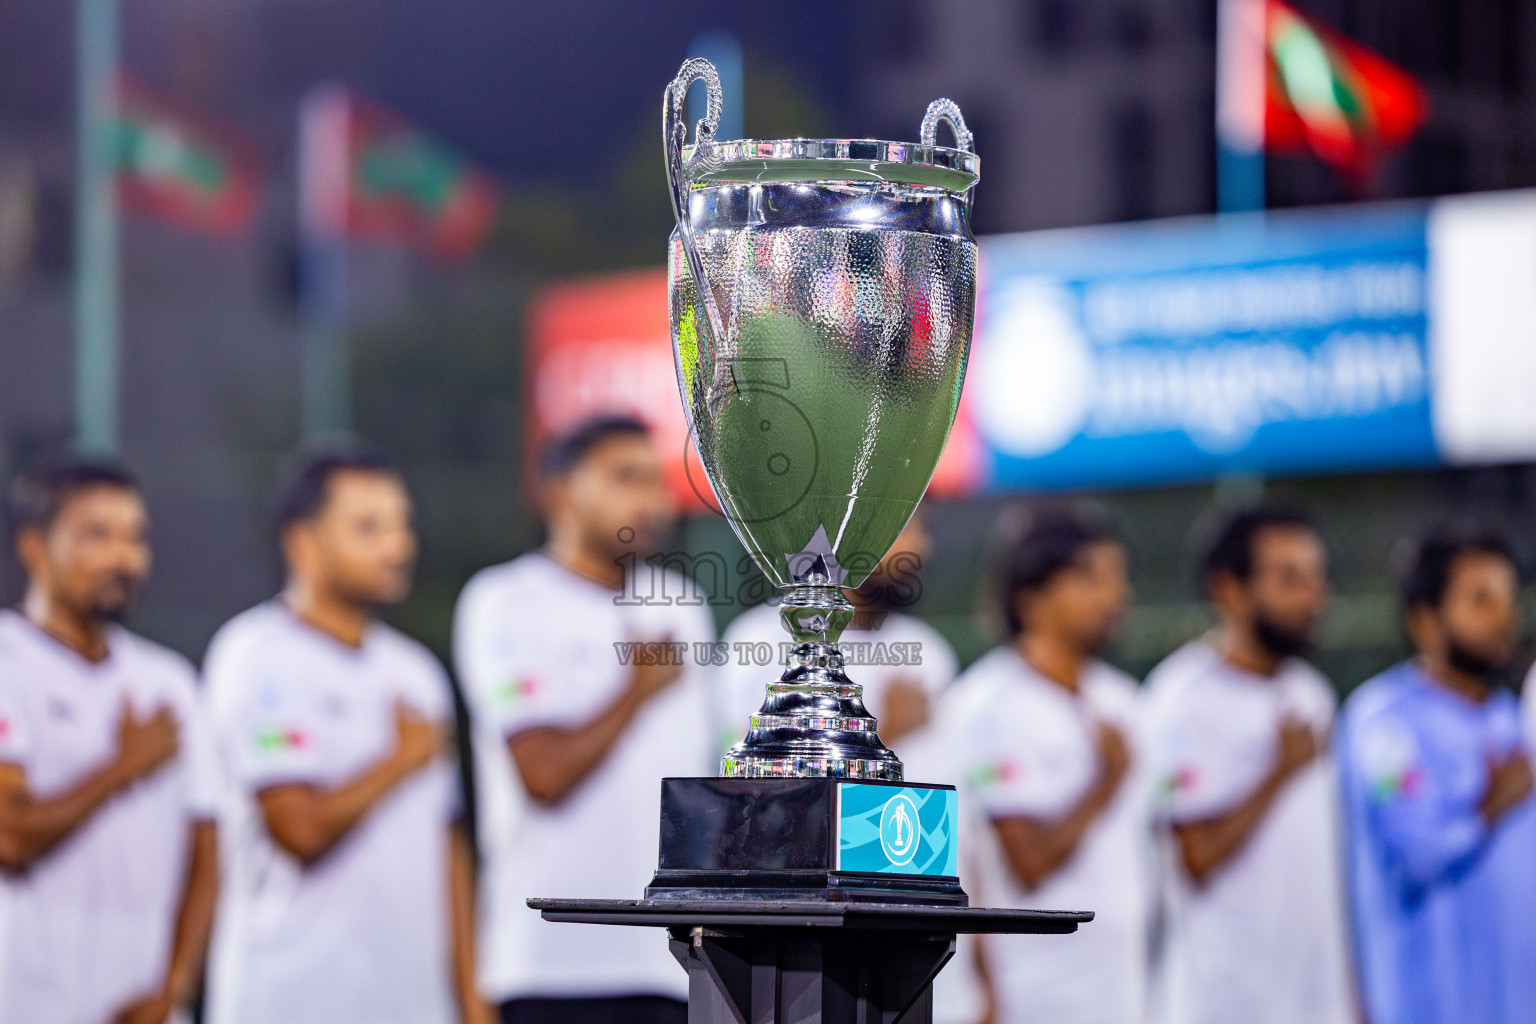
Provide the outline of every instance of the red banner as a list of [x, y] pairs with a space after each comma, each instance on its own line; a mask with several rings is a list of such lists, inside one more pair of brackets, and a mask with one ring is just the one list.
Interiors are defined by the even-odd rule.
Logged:
[[[666, 271], [655, 268], [549, 285], [535, 300], [529, 313], [527, 355], [527, 467], [531, 480], [544, 442], [593, 416], [617, 412], [633, 414], [652, 427], [669, 484], [684, 511], [719, 510], [689, 435], [678, 389], [668, 317]], [[963, 402], [961, 414], [930, 488], [935, 495], [968, 493], [980, 475], [981, 447]]]
[[666, 272], [658, 269], [629, 272], [561, 283], [547, 287], [534, 301], [528, 319], [528, 462], [530, 477], [544, 442], [595, 415], [618, 412], [633, 414], [652, 427], [668, 481], [682, 508], [691, 512], [717, 507], [692, 447], [678, 391], [669, 327]]

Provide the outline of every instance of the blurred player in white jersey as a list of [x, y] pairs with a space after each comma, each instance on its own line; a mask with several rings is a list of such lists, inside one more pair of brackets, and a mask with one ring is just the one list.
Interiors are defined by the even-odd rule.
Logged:
[[20, 609], [0, 611], [0, 867], [6, 872], [0, 902], [0, 1021], [39, 1024], [162, 1024], [196, 992], [217, 891], [216, 772], [197, 706], [194, 671], [185, 659], [117, 625], [151, 566], [146, 509], [134, 479], [114, 465], [73, 461], [22, 475], [11, 489], [10, 513], [28, 589]]
[[458, 778], [444, 743], [451, 716], [451, 687], [441, 666], [423, 646], [376, 620], [379, 610], [406, 597], [416, 548], [409, 497], [397, 472], [384, 459], [360, 449], [339, 448], [302, 457], [293, 465], [278, 496], [278, 517], [288, 581], [281, 595], [230, 620], [214, 639], [205, 665], [212, 717], [235, 792], [227, 806], [230, 872], [213, 955], [210, 1016], [214, 1024], [483, 1024], [490, 1019], [474, 984], [472, 856], [459, 826]]
[[957, 766], [977, 871], [971, 899], [982, 905], [1094, 911], [1096, 919], [1074, 934], [1061, 936], [988, 936], [983, 940], [997, 1023], [1140, 1024], [1146, 1011], [1152, 848], [1150, 785], [1137, 683], [1097, 657], [1114, 636], [1129, 594], [1124, 546], [1108, 528], [1067, 514], [1047, 513], [1032, 521], [1007, 559], [1003, 599], [1011, 640], [974, 663], [945, 695], [939, 718], [946, 748]]
[[689, 580], [647, 565], [673, 522], [673, 506], [648, 429], [633, 418], [605, 417], [585, 423], [547, 447], [542, 459], [542, 496], [549, 530], [546, 547], [475, 575], [460, 598], [455, 620], [455, 654], [474, 723], [483, 868], [483, 992], [499, 1004], [506, 1024], [681, 1024], [686, 1018], [687, 975], [650, 930], [548, 924], [523, 902], [529, 896], [639, 899], [657, 866], [661, 778], [714, 774], [703, 673], [692, 651], [715, 638], [708, 608]]
[[1338, 785], [1327, 746], [1337, 701], [1328, 681], [1304, 657], [1320, 623], [1328, 592], [1326, 552], [1307, 517], [1283, 506], [1261, 506], [1233, 512], [1220, 523], [1206, 549], [1201, 573], [1219, 624], [1210, 633], [1168, 656], [1148, 677], [1154, 752], [1169, 850], [1163, 862], [1166, 932], [1159, 989], [1163, 1024], [1348, 1024], [1356, 1019], [1349, 969], [1341, 864]]

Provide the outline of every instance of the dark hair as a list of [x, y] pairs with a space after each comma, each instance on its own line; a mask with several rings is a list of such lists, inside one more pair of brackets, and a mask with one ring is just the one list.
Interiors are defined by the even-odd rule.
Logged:
[[1521, 567], [1511, 544], [1504, 535], [1483, 525], [1469, 522], [1441, 524], [1415, 539], [1407, 539], [1401, 543], [1395, 560], [1400, 598], [1405, 612], [1423, 606], [1438, 609], [1450, 584], [1452, 566], [1457, 559], [1466, 554], [1486, 554], [1504, 559], [1519, 572]]
[[1100, 542], [1119, 540], [1118, 535], [1107, 522], [1064, 510], [1053, 510], [1033, 516], [1007, 556], [1002, 597], [1009, 636], [1018, 636], [1025, 628], [1016, 610], [1019, 593], [1040, 591], [1057, 574], [1073, 565], [1087, 547]]
[[1207, 584], [1214, 575], [1225, 573], [1240, 581], [1246, 581], [1253, 576], [1256, 538], [1263, 530], [1277, 528], [1302, 529], [1315, 532], [1315, 526], [1310, 516], [1298, 506], [1276, 502], [1268, 502], [1229, 511], [1218, 520], [1207, 536], [1200, 562], [1201, 583]]
[[547, 442], [540, 455], [539, 466], [541, 478], [548, 479], [562, 477], [574, 470], [600, 443], [615, 437], [650, 437], [650, 428], [642, 421], [634, 416], [619, 414], [605, 414], [584, 421], [568, 432]]
[[139, 492], [140, 486], [134, 475], [118, 462], [98, 459], [69, 458], [43, 463], [24, 471], [13, 480], [7, 495], [7, 516], [13, 537], [27, 529], [48, 529], [68, 501], [87, 490], [102, 487]]
[[295, 523], [311, 519], [323, 509], [329, 496], [329, 485], [335, 474], [351, 471], [392, 475], [398, 476], [398, 465], [381, 453], [358, 443], [348, 442], [301, 449], [289, 458], [279, 475], [279, 483], [273, 496], [273, 512], [279, 534]]

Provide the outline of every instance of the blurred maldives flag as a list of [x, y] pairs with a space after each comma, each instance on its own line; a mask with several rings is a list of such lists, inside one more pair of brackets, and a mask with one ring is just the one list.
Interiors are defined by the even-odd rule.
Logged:
[[1217, 122], [1222, 144], [1238, 152], [1270, 151], [1287, 155], [1313, 153], [1355, 183], [1368, 179], [1384, 157], [1405, 144], [1423, 123], [1428, 113], [1427, 95], [1418, 80], [1369, 49], [1346, 38], [1280, 0], [1223, 0], [1220, 42]]
[[445, 261], [458, 261], [478, 250], [489, 232], [501, 195], [496, 181], [389, 109], [337, 84], [315, 88], [305, 99], [301, 113], [300, 150], [301, 227], [310, 238], [380, 240], [411, 246]]
[[126, 208], [167, 220], [187, 229], [220, 236], [237, 236], [249, 227], [261, 192], [261, 169], [256, 147], [234, 130], [125, 74], [117, 78], [114, 98], [113, 149], [119, 202]]

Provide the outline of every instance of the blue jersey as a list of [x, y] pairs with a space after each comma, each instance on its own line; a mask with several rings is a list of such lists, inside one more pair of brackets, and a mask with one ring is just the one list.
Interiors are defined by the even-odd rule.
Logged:
[[1477, 809], [1487, 785], [1489, 761], [1521, 746], [1519, 714], [1515, 698], [1500, 690], [1478, 704], [1430, 681], [1413, 663], [1403, 663], [1364, 684], [1347, 701], [1339, 724], [1337, 749], [1347, 818], [1349, 882], [1357, 955], [1368, 1019], [1374, 1024], [1536, 1024], [1536, 801], [1529, 798], [1489, 829]]

